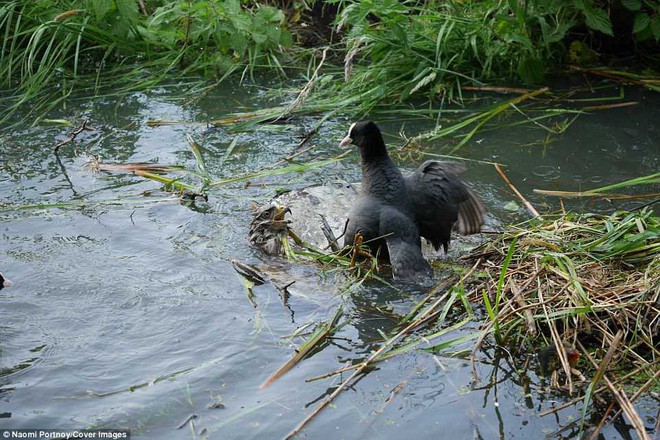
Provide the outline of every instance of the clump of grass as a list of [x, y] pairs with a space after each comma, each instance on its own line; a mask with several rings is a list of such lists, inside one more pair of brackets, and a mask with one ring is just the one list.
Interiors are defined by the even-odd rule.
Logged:
[[[586, 405], [595, 394], [609, 389], [633, 423], [639, 419], [620, 385], [606, 377], [626, 377], [628, 381], [638, 385], [636, 396], [653, 384], [657, 384], [660, 334], [660, 220], [649, 209], [638, 212], [620, 212], [607, 216], [567, 214], [543, 220], [535, 220], [515, 227], [473, 251], [466, 259], [477, 263], [477, 267], [483, 274], [467, 291], [472, 302], [485, 302], [489, 321], [484, 325], [494, 337], [498, 345], [509, 347], [514, 355], [532, 351], [537, 352], [550, 341], [560, 355], [570, 391], [572, 370], [565, 353], [565, 345], [577, 347], [585, 361], [579, 364], [580, 369], [593, 378], [584, 399]], [[599, 389], [596, 385], [602, 378], [608, 385]]]
[[[517, 78], [529, 83], [542, 83], [545, 74], [570, 59], [576, 64], [591, 61], [578, 56], [566, 46], [566, 40], [575, 28], [588, 29], [598, 36], [613, 35], [613, 29], [608, 13], [608, 6], [602, 7], [591, 2], [572, 3], [524, 2], [424, 2], [348, 2], [338, 17], [338, 27], [347, 30], [344, 40], [346, 44], [345, 73], [347, 88], [362, 92], [370, 91], [372, 98], [404, 101], [413, 96], [460, 98], [462, 85], [483, 85], [483, 81], [512, 80]], [[657, 42], [660, 37], [659, 33], [653, 36]]]
[[[466, 259], [472, 261], [480, 260], [479, 268], [487, 275], [471, 289], [471, 300], [482, 301], [482, 291], [490, 292], [485, 299], [498, 309], [492, 318], [498, 322], [500, 331], [497, 336], [500, 343], [533, 343], [551, 326], [557, 327], [562, 341], [580, 341], [580, 337], [588, 333], [590, 342], [586, 346], [607, 346], [618, 329], [624, 329], [624, 340], [637, 346], [636, 352], [618, 353], [620, 365], [650, 362], [652, 357], [660, 354], [657, 349], [660, 290], [660, 219], [649, 210], [638, 212], [619, 212], [609, 216], [587, 215], [563, 215], [557, 218], [530, 222], [512, 228], [502, 235], [474, 250]], [[531, 313], [533, 320], [525, 319]]]

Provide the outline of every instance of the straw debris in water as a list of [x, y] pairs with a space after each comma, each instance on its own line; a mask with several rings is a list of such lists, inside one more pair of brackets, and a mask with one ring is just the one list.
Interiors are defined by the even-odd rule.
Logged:
[[[636, 379], [644, 381], [656, 374], [660, 358], [660, 218], [647, 209], [640, 212], [619, 212], [609, 216], [587, 215], [566, 215], [542, 221], [534, 221], [515, 227], [473, 251], [465, 259], [472, 262], [478, 261], [477, 267], [484, 275], [467, 291], [472, 302], [485, 303], [489, 316], [488, 324], [498, 344], [536, 352], [549, 337], [559, 353], [565, 352], [564, 345], [575, 346], [585, 359], [577, 368], [597, 379], [595, 373], [607, 358], [607, 373], [636, 371]], [[621, 346], [608, 359], [605, 352], [620, 339]], [[570, 389], [570, 368], [567, 357], [561, 354]]]

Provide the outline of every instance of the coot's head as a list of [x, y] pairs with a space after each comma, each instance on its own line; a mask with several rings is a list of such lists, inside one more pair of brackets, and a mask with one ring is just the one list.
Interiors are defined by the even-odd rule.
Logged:
[[12, 283], [10, 280], [6, 279], [0, 273], [0, 290], [3, 288], [8, 287], [12, 285]]
[[351, 125], [347, 135], [340, 143], [340, 147], [345, 148], [351, 144], [359, 146], [363, 159], [368, 159], [380, 156], [387, 156], [387, 151], [380, 131], [377, 125], [371, 121], [360, 121]]

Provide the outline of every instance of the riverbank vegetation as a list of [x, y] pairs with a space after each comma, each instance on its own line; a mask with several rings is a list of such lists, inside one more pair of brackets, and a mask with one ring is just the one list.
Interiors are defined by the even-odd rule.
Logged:
[[[570, 67], [659, 90], [660, 84], [649, 69], [659, 68], [660, 2], [656, 0], [553, 2], [534, 1], [426, 2], [383, 0], [316, 2], [265, 2], [230, 0], [174, 1], [123, 0], [103, 1], [12, 0], [0, 5], [0, 82], [3, 111], [1, 123], [11, 122], [15, 109], [30, 104], [32, 123], [41, 119], [52, 108], [63, 106], [70, 95], [123, 94], [137, 89], [147, 90], [166, 81], [196, 76], [190, 86], [191, 94], [203, 93], [216, 82], [233, 74], [244, 77], [259, 71], [295, 78], [303, 71], [313, 84], [297, 105], [309, 104], [311, 112], [324, 102], [349, 113], [364, 113], [380, 104], [404, 103], [414, 98], [440, 102], [460, 98], [464, 88], [497, 83], [541, 84], [547, 75]], [[637, 65], [637, 73], [613, 70], [617, 66]], [[317, 70], [323, 47], [323, 70]]]

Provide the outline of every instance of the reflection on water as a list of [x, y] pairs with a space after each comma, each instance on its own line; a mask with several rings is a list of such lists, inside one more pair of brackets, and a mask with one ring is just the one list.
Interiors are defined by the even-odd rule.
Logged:
[[[373, 350], [425, 292], [401, 291], [377, 285], [362, 285], [349, 299], [339, 295], [346, 279], [331, 271], [262, 255], [246, 243], [252, 207], [269, 199], [277, 189], [293, 189], [327, 181], [354, 182], [360, 179], [357, 154], [331, 166], [302, 173], [244, 181], [216, 188], [207, 202], [197, 198], [191, 205], [161, 191], [158, 183], [129, 174], [92, 172], [87, 165], [95, 155], [104, 163], [142, 162], [196, 166], [185, 135], [200, 143], [209, 173], [219, 179], [260, 169], [294, 152], [302, 134], [317, 124], [316, 118], [304, 118], [284, 126], [263, 126], [243, 134], [224, 128], [208, 130], [205, 124], [146, 126], [147, 119], [205, 121], [243, 107], [256, 108], [268, 104], [258, 89], [231, 86], [184, 108], [170, 99], [176, 91], [135, 95], [118, 103], [108, 99], [79, 104], [74, 113], [53, 114], [53, 119], [89, 117], [91, 129], [53, 155], [53, 146], [67, 137], [70, 127], [41, 126], [1, 136], [0, 217], [0, 269], [15, 285], [0, 292], [0, 427], [78, 428], [87, 427], [129, 428], [140, 438], [191, 438], [190, 424], [198, 435], [227, 439], [283, 437], [347, 376], [338, 376], [307, 383], [305, 379], [357, 362]], [[477, 367], [482, 381], [472, 383], [470, 361], [464, 356], [418, 351], [384, 361], [350, 388], [305, 430], [310, 438], [378, 438], [427, 437], [480, 438], [537, 438], [579, 418], [579, 407], [542, 418], [537, 415], [564, 399], [545, 391], [536, 375], [524, 376], [493, 348]], [[484, 132], [459, 152], [469, 159], [502, 162], [510, 179], [540, 208], [558, 208], [557, 200], [534, 194], [532, 189], [582, 190], [656, 172], [660, 164], [657, 142], [660, 98], [634, 90], [627, 92], [639, 105], [581, 116], [564, 135], [547, 140], [547, 132], [529, 125]], [[303, 325], [328, 319], [342, 300], [348, 301], [346, 323], [327, 346], [260, 393], [260, 384], [292, 355], [299, 341], [285, 337]], [[503, 223], [526, 218], [524, 210], [512, 213], [503, 207], [515, 199], [490, 165], [469, 161], [465, 178], [485, 200], [493, 217]], [[241, 280], [230, 264], [232, 257], [264, 269], [275, 282], [294, 281], [286, 305], [272, 283], [254, 287], [256, 310], [250, 303]], [[324, 124], [313, 142], [316, 147], [300, 159], [307, 162], [334, 156], [350, 121], [337, 119]], [[401, 142], [393, 136], [403, 128], [410, 134], [429, 129], [429, 122], [382, 118], [387, 142]], [[609, 211], [613, 205], [589, 200], [566, 201], [569, 208]], [[625, 435], [626, 426], [607, 427], [606, 438]], [[423, 157], [402, 158], [401, 165], [412, 169]], [[552, 438], [574, 438], [578, 429], [572, 427]], [[429, 151], [443, 152], [443, 141], [428, 144]], [[463, 334], [457, 330], [444, 336], [449, 339]]]

